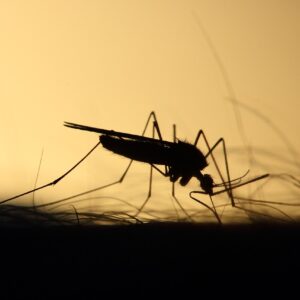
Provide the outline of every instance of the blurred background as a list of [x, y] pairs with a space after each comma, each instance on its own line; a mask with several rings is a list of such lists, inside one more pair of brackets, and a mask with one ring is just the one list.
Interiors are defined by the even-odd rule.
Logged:
[[[172, 124], [176, 124], [178, 138], [193, 142], [199, 128], [204, 130], [211, 144], [222, 136], [226, 141], [231, 175], [233, 179], [251, 171], [244, 180], [266, 173], [273, 174], [270, 178], [235, 190], [236, 194], [251, 200], [245, 211], [221, 207], [218, 212], [230, 221], [241, 218], [252, 219], [267, 215], [282, 219], [297, 218], [299, 213], [299, 133], [300, 25], [300, 1], [236, 1], [149, 0], [105, 1], [80, 0], [74, 1], [21, 1], [0, 1], [0, 34], [1, 38], [0, 59], [0, 97], [2, 114], [0, 119], [1, 153], [0, 157], [1, 183], [1, 200], [33, 188], [37, 179], [37, 186], [54, 180], [73, 165], [98, 142], [97, 134], [73, 130], [62, 126], [65, 121], [140, 135], [151, 110], [156, 112], [163, 136], [167, 140], [172, 140]], [[41, 204], [71, 196], [118, 180], [129, 161], [99, 147], [95, 153], [57, 185], [36, 193], [13, 201], [24, 205]], [[82, 199], [71, 199], [63, 209], [72, 209], [71, 204], [88, 211], [131, 210], [140, 206], [147, 195], [149, 171], [148, 165], [135, 163], [123, 185], [101, 190]], [[172, 185], [164, 178], [155, 173], [153, 185], [153, 196], [145, 218], [160, 217], [160, 212], [165, 212], [165, 216], [183, 214], [170, 195]], [[188, 192], [201, 189], [195, 180], [186, 187], [177, 187], [177, 197], [186, 210], [201, 211], [200, 220], [213, 217], [209, 211], [189, 198]], [[216, 157], [224, 173], [224, 158], [221, 149], [216, 151]], [[276, 209], [260, 204], [256, 200], [282, 203]], [[216, 182], [220, 182], [212, 163], [204, 172], [213, 174]], [[223, 194], [215, 203], [230, 203], [227, 195]], [[206, 196], [196, 196], [210, 205]], [[204, 144], [198, 146], [206, 153]], [[260, 215], [251, 214], [256, 210]], [[41, 158], [40, 171], [37, 175]]]

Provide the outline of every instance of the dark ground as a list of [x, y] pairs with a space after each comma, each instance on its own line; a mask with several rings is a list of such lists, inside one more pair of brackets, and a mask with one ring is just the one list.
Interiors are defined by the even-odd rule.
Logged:
[[1, 290], [24, 295], [41, 295], [37, 298], [62, 288], [69, 295], [85, 292], [99, 295], [105, 291], [112, 293], [119, 291], [139, 290], [148, 291], [158, 287], [173, 291], [181, 288], [188, 290], [196, 288], [201, 295], [208, 286], [218, 287], [220, 283], [227, 285], [229, 290], [235, 289], [242, 283], [251, 289], [258, 286], [269, 278], [279, 283], [289, 279], [298, 281], [300, 240], [300, 225], [274, 225], [270, 224], [222, 226], [172, 223], [168, 224], [153, 223], [123, 226], [92, 227], [76, 226], [56, 226], [45, 228], [12, 228], [0, 229], [1, 247], [1, 273], [3, 278]]

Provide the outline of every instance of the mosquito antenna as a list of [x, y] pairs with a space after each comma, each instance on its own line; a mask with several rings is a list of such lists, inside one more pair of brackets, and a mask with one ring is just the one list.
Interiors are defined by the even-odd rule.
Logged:
[[89, 156], [99, 145], [100, 144], [100, 140], [85, 156], [81, 159], [71, 168], [61, 176], [53, 181], [37, 188], [35, 188], [31, 190], [17, 195], [2, 201], [0, 201], [0, 204], [2, 204], [20, 197], [45, 188], [49, 186], [57, 184], [60, 181], [72, 171]]
[[[256, 181], [266, 178], [270, 176], [270, 174], [265, 174], [260, 176], [259, 176], [244, 182], [240, 184], [237, 184], [233, 186], [231, 186], [231, 189], [235, 189], [235, 188], [243, 186]], [[223, 189], [225, 190], [218, 191], [213, 193], [213, 195], [217, 195], [222, 193], [226, 191], [228, 189]]]
[[[234, 185], [240, 183], [243, 178], [247, 176], [250, 171], [251, 170], [247, 170], [245, 174], [241, 176], [234, 179], [230, 180], [231, 186], [232, 184]], [[223, 181], [225, 182], [214, 184], [213, 188], [214, 187], [217, 187], [226, 186], [227, 183], [228, 185], [229, 181]], [[236, 182], [238, 183], [235, 183]]]

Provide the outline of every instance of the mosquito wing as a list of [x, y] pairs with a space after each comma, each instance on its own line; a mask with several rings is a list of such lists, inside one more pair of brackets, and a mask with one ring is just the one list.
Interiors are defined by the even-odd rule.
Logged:
[[94, 132], [106, 135], [118, 137], [123, 138], [131, 139], [139, 141], [145, 141], [149, 142], [162, 144], [167, 145], [169, 146], [174, 144], [174, 143], [157, 139], [153, 138], [146, 137], [138, 135], [130, 134], [116, 131], [92, 127], [69, 122], [64, 122], [64, 126], [75, 129]]

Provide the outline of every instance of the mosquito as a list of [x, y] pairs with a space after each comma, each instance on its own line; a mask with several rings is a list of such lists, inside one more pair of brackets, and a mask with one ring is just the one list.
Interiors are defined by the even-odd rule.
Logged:
[[[64, 126], [75, 129], [93, 132], [100, 134], [98, 143], [81, 159], [71, 168], [61, 176], [49, 183], [3, 201], [0, 204], [58, 183], [81, 163], [101, 144], [106, 149], [131, 160], [119, 180], [106, 185], [100, 188], [105, 188], [122, 182], [127, 174], [133, 161], [137, 161], [149, 164], [150, 168], [149, 188], [147, 197], [136, 214], [136, 216], [141, 212], [147, 203], [151, 196], [152, 190], [152, 180], [153, 168], [162, 175], [170, 180], [172, 184], [172, 195], [175, 200], [184, 213], [189, 216], [175, 196], [175, 182], [179, 181], [180, 185], [186, 186], [194, 176], [199, 182], [201, 191], [194, 191], [190, 193], [191, 199], [195, 200], [211, 210], [219, 222], [221, 222], [220, 218], [217, 213], [211, 197], [218, 194], [226, 192], [231, 200], [231, 204], [234, 208], [235, 203], [232, 190], [243, 185], [265, 178], [270, 174], [263, 175], [244, 182], [240, 183], [241, 179], [249, 172], [238, 178], [231, 180], [229, 170], [225, 140], [221, 137], [211, 148], [203, 130], [199, 130], [197, 135], [193, 144], [180, 140], [176, 136], [176, 126], [173, 124], [173, 142], [163, 140], [155, 112], [153, 110], [148, 117], [145, 127], [141, 135], [137, 135], [87, 126], [69, 122], [65, 122]], [[219, 144], [222, 144], [225, 162], [226, 172], [226, 180], [223, 176], [213, 154], [213, 152]], [[222, 182], [216, 185], [211, 175], [202, 173], [208, 165], [207, 159], [210, 155]], [[213, 208], [203, 202], [193, 197], [193, 193], [209, 194]], [[208, 150], [205, 155], [196, 147], [201, 137], [203, 138]], [[144, 136], [152, 118], [152, 137], [148, 137]], [[159, 166], [163, 166], [164, 170], [160, 169]], [[214, 191], [217, 187], [220, 190]]]

